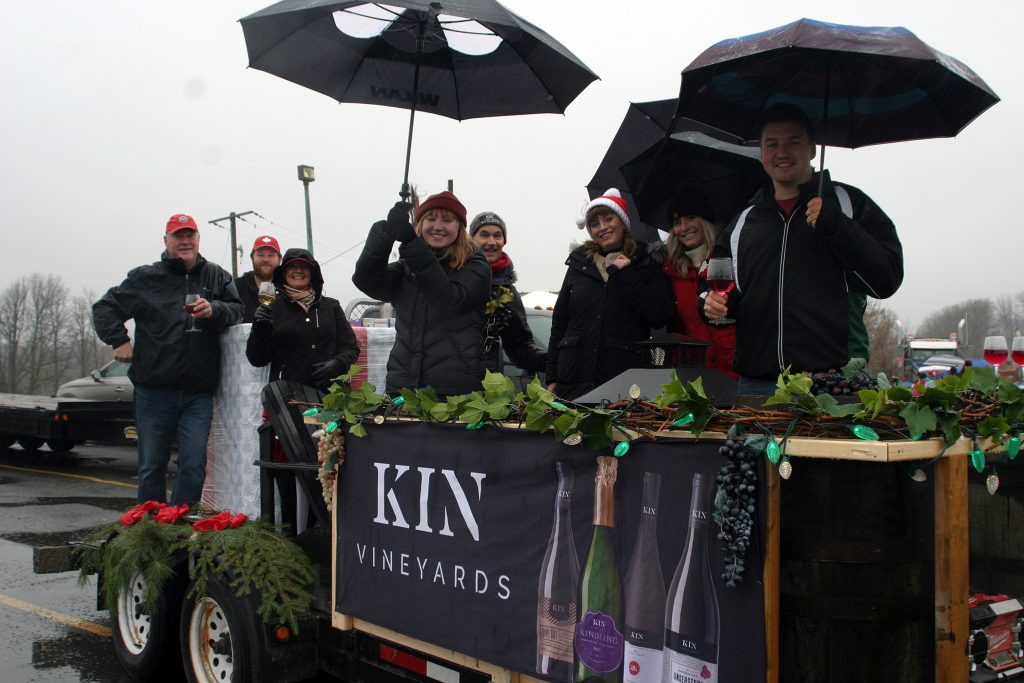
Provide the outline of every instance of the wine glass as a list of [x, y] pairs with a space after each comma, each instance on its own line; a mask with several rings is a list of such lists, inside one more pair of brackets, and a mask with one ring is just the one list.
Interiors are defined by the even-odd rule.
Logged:
[[276, 289], [273, 282], [268, 281], [266, 282], [261, 282], [259, 287], [258, 298], [260, 304], [270, 306], [276, 299]]
[[[713, 258], [708, 261], [708, 266], [706, 274], [708, 284], [711, 290], [717, 294], [724, 296], [734, 288], [734, 278], [731, 258]], [[724, 317], [708, 321], [712, 324], [719, 325], [724, 325], [733, 323], [736, 321], [727, 317]]]
[[1024, 366], [1024, 336], [1015, 336], [1012, 341], [1011, 350], [1011, 359], [1019, 366]]
[[986, 362], [990, 363], [994, 368], [997, 375], [999, 374], [999, 368], [1001, 364], [1007, 360], [1008, 354], [1006, 338], [1003, 336], [989, 336], [984, 338], [983, 351], [983, 356]]
[[200, 297], [198, 294], [186, 294], [184, 309], [189, 318], [189, 324], [186, 330], [188, 332], [197, 332], [201, 331], [195, 327], [195, 321], [193, 315], [195, 307]]

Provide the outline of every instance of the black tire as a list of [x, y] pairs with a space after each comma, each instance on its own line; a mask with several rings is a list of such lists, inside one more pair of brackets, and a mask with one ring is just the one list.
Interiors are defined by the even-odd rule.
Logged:
[[76, 445], [75, 441], [62, 439], [48, 439], [46, 444], [50, 451], [58, 453], [64, 453], [73, 449]]
[[17, 443], [26, 451], [34, 451], [39, 449], [44, 443], [44, 439], [40, 437], [19, 437]]
[[8, 448], [14, 444], [16, 440], [16, 437], [6, 434], [0, 434], [0, 449], [4, 449]]
[[209, 577], [206, 587], [206, 595], [186, 597], [181, 614], [179, 635], [186, 680], [191, 683], [266, 683], [261, 658], [262, 639], [262, 625], [257, 614], [258, 598], [252, 594], [241, 597], [235, 595], [225, 577], [220, 575]]
[[136, 576], [129, 589], [119, 594], [116, 608], [112, 614], [114, 650], [124, 669], [132, 676], [143, 681], [178, 670], [180, 666], [178, 623], [185, 585], [184, 579], [176, 576], [170, 580], [158, 598], [153, 614], [144, 614], [138, 609], [146, 583], [140, 576]]

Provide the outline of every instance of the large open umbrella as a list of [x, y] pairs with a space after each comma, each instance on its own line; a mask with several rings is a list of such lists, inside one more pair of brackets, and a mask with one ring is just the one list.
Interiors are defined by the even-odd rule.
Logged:
[[978, 75], [961, 62], [927, 45], [905, 28], [847, 26], [803, 19], [796, 22], [757, 34], [722, 41], [704, 51], [684, 70], [676, 116], [692, 118], [748, 140], [759, 138], [762, 111], [777, 103], [797, 105], [817, 124], [824, 165], [824, 145], [851, 147], [915, 139], [954, 136], [976, 117], [1000, 100]]
[[[598, 197], [611, 187], [619, 188], [627, 202], [632, 234], [641, 240], [650, 241], [659, 239], [658, 229], [655, 225], [644, 221], [637, 211], [635, 199], [632, 195], [635, 186], [623, 176], [620, 168], [646, 150], [664, 140], [670, 129], [674, 132], [692, 130], [706, 133], [715, 132], [712, 128], [684, 120], [672, 121], [677, 105], [676, 98], [653, 101], [630, 103], [626, 113], [596, 172], [586, 186], [590, 198]], [[638, 176], [633, 178], [634, 184], [641, 180]], [[723, 136], [735, 141], [735, 137]]]
[[725, 142], [696, 131], [682, 131], [671, 135], [667, 141], [655, 143], [621, 167], [621, 173], [631, 188], [639, 217], [645, 224], [654, 225], [666, 231], [670, 229], [667, 213], [672, 199], [685, 189], [698, 191], [707, 199], [714, 211], [714, 216], [703, 217], [724, 225], [743, 207], [758, 188], [767, 181], [758, 149]]
[[560, 113], [597, 76], [556, 40], [493, 0], [391, 0], [386, 4], [361, 1], [284, 0], [240, 20], [251, 66], [345, 102], [377, 104], [411, 110], [402, 193], [408, 193], [408, 172], [415, 112], [420, 110], [456, 119], [539, 113]]

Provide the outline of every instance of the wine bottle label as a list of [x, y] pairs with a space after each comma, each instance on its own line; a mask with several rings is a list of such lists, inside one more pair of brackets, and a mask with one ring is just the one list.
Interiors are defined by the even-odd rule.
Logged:
[[624, 662], [625, 666], [624, 677], [624, 683], [660, 683], [663, 671], [663, 650], [639, 646], [627, 640], [624, 650]]
[[538, 654], [570, 663], [573, 661], [573, 643], [576, 606], [575, 602], [565, 603], [555, 602], [547, 598], [540, 598], [538, 608]]
[[718, 668], [717, 663], [708, 662], [694, 657], [666, 649], [665, 654], [663, 683], [718, 683]]
[[574, 642], [577, 655], [584, 666], [597, 673], [605, 673], [617, 670], [622, 663], [624, 639], [615, 622], [614, 618], [600, 611], [587, 611], [576, 626]]

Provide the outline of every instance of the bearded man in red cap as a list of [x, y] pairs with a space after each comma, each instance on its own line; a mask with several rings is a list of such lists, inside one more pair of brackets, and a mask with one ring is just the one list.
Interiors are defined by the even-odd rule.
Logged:
[[253, 323], [255, 311], [259, 305], [258, 296], [260, 285], [265, 282], [272, 282], [274, 271], [282, 263], [282, 253], [277, 239], [269, 235], [261, 235], [256, 238], [250, 253], [250, 257], [253, 268], [233, 281], [244, 306], [241, 323]]
[[[192, 503], [200, 500], [205, 478], [206, 448], [212, 417], [212, 400], [220, 375], [220, 333], [241, 319], [242, 305], [230, 274], [199, 255], [199, 230], [193, 217], [177, 213], [167, 221], [164, 239], [165, 250], [160, 261], [131, 270], [121, 284], [110, 289], [93, 307], [94, 326], [100, 339], [112, 347], [115, 360], [132, 363], [128, 374], [135, 387], [135, 416], [138, 450], [138, 502], [166, 501], [166, 472], [174, 437], [178, 443], [178, 469], [170, 504]], [[136, 321], [134, 346], [124, 323], [130, 319]]]

